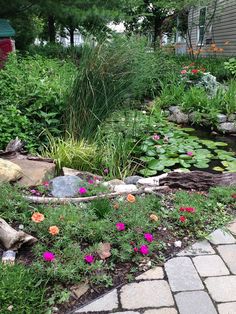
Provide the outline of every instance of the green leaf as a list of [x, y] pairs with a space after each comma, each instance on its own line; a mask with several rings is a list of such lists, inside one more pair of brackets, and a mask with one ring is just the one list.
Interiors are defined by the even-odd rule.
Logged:
[[157, 171], [152, 170], [145, 168], [146, 169], [141, 169], [139, 172], [140, 174], [146, 177], [151, 176], [153, 176], [157, 174]]

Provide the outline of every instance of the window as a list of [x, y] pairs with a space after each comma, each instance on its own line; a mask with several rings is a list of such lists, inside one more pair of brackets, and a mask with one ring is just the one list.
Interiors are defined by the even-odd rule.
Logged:
[[199, 18], [199, 24], [198, 39], [198, 43], [201, 44], [203, 43], [205, 31], [206, 21], [206, 15], [207, 11], [206, 7], [200, 9]]

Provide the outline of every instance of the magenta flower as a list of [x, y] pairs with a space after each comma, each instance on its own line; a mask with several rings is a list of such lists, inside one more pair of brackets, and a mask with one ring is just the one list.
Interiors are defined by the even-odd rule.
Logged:
[[133, 248], [133, 249], [136, 254], [138, 252], [138, 248], [136, 247]]
[[140, 248], [140, 253], [143, 255], [148, 255], [149, 253], [149, 249], [147, 245], [142, 245]]
[[92, 264], [93, 263], [95, 258], [93, 257], [95, 256], [90, 255], [86, 255], [84, 258], [84, 259], [88, 264]]
[[90, 179], [89, 181], [88, 179], [88, 184], [94, 184], [94, 180]]
[[87, 193], [87, 192], [86, 188], [82, 187], [79, 189], [79, 194], [83, 195]]
[[193, 156], [193, 152], [192, 151], [188, 151], [190, 152], [187, 152], [187, 155], [191, 157]]
[[46, 252], [43, 253], [43, 257], [45, 261], [51, 262], [55, 259], [55, 255], [51, 252], [46, 251]]
[[41, 196], [41, 193], [37, 191], [36, 191], [35, 195], [37, 196]]
[[48, 187], [49, 187], [49, 182], [47, 181], [45, 182], [43, 182], [43, 186]]
[[153, 242], [153, 235], [148, 233], [146, 233], [145, 235], [144, 233], [144, 238], [149, 242]]
[[34, 189], [33, 189], [29, 191], [33, 194], [36, 194], [38, 192]]
[[125, 229], [125, 224], [121, 222], [120, 222], [116, 224], [116, 229], [119, 231], [124, 231]]
[[103, 174], [108, 174], [109, 173], [109, 169], [107, 168], [105, 168], [103, 172], [105, 173]]
[[160, 139], [160, 136], [155, 133], [152, 137], [154, 141], [155, 140], [156, 141]]

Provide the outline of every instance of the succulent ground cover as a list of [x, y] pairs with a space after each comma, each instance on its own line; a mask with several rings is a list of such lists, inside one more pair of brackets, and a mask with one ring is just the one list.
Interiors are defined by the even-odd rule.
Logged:
[[[215, 229], [226, 224], [231, 219], [235, 208], [236, 188], [213, 188], [209, 193], [170, 191], [166, 194], [139, 196], [130, 195], [112, 200], [104, 199], [81, 205], [41, 206], [32, 206], [21, 197], [21, 191], [8, 185], [1, 185], [0, 190], [0, 206], [1, 216], [17, 229], [22, 229], [38, 238], [38, 243], [30, 250], [23, 248], [17, 256], [16, 265], [11, 268], [12, 278], [9, 274], [9, 267], [5, 272], [1, 272], [0, 290], [1, 298], [4, 302], [3, 313], [12, 305], [12, 313], [19, 313], [19, 309], [25, 313], [52, 313], [52, 308], [55, 304], [60, 307], [60, 313], [66, 313], [68, 309], [81, 302], [88, 301], [90, 297], [101, 293], [115, 285], [130, 281], [139, 273], [148, 268], [162, 263], [166, 259], [191, 242], [195, 239], [202, 238]], [[73, 294], [73, 287], [83, 282], [88, 282], [94, 291], [91, 295], [91, 289], [78, 301]], [[17, 276], [17, 292], [8, 288], [15, 276]], [[27, 283], [28, 291], [25, 286], [28, 275], [32, 279]]]

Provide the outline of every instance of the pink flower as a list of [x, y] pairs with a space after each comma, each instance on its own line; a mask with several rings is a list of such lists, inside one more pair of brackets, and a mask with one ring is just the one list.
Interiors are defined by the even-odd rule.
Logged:
[[187, 210], [185, 211], [192, 213], [193, 213], [197, 210], [194, 208], [190, 207], [185, 209]]
[[185, 207], [181, 207], [180, 210], [181, 211], [183, 212], [187, 209]]
[[192, 72], [192, 74], [196, 74], [200, 71], [198, 69], [194, 69], [190, 72]]
[[94, 256], [90, 255], [86, 255], [84, 258], [84, 259], [87, 263], [92, 264], [94, 261]]
[[152, 137], [154, 141], [155, 140], [156, 141], [160, 139], [160, 136], [155, 133]]
[[47, 261], [51, 262], [55, 259], [55, 255], [51, 252], [46, 251], [46, 252], [43, 253], [43, 257], [45, 261]]
[[146, 233], [145, 235], [144, 233], [144, 238], [149, 242], [153, 242], [153, 235], [148, 233]]
[[33, 189], [29, 191], [33, 194], [36, 194], [38, 192], [34, 189]]
[[193, 152], [192, 151], [188, 151], [187, 154], [188, 156], [192, 157], [193, 156]]
[[142, 245], [140, 248], [140, 252], [142, 255], [146, 255], [149, 254], [149, 249], [147, 245]]
[[91, 179], [89, 180], [88, 181], [89, 184], [94, 184], [94, 180]]
[[105, 168], [103, 172], [105, 173], [103, 174], [108, 174], [109, 173], [109, 169]]
[[35, 195], [37, 196], [41, 196], [41, 193], [37, 191], [36, 191]]
[[134, 247], [133, 249], [136, 254], [138, 251], [139, 251], [137, 247]]
[[79, 193], [82, 195], [86, 194], [87, 192], [86, 188], [82, 187], [79, 189]]
[[181, 73], [183, 75], [187, 73], [187, 71], [186, 70], [182, 70]]
[[45, 182], [43, 182], [43, 186], [48, 187], [49, 187], [49, 182], [47, 181]]
[[184, 223], [186, 221], [186, 217], [184, 216], [180, 216], [179, 220]]
[[124, 231], [125, 229], [125, 224], [121, 222], [120, 222], [116, 224], [116, 229], [119, 231]]

